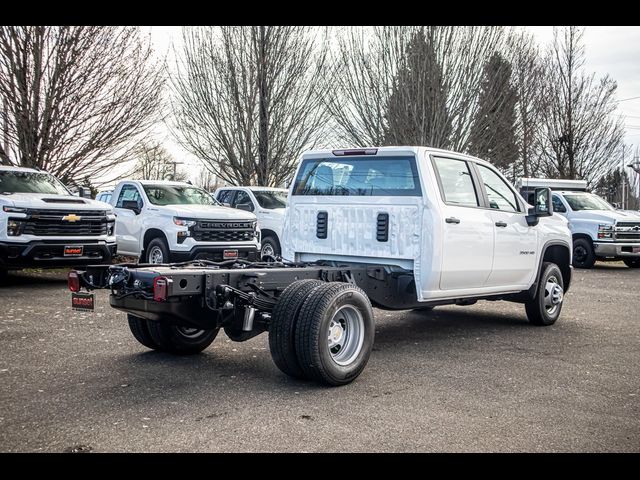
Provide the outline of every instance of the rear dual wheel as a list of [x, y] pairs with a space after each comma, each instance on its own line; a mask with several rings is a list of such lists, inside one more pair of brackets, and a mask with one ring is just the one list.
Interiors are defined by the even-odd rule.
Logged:
[[131, 332], [139, 343], [151, 349], [178, 355], [189, 355], [199, 353], [210, 345], [218, 334], [219, 329], [200, 329], [183, 326], [178, 326], [156, 321], [152, 321], [128, 314], [128, 321]]
[[365, 293], [354, 284], [335, 282], [314, 284], [307, 280], [294, 283], [285, 289], [278, 303], [282, 302], [282, 307], [276, 306], [269, 331], [271, 352], [275, 363], [284, 373], [299, 378], [307, 378], [329, 385], [335, 386], [348, 384], [360, 375], [369, 360], [374, 338], [374, 322], [371, 304]]

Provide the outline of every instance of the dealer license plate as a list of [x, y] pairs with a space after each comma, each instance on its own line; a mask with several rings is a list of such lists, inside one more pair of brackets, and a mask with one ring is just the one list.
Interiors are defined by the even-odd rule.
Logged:
[[223, 250], [223, 259], [234, 259], [238, 258], [238, 251], [237, 249]]
[[94, 311], [95, 303], [95, 298], [93, 293], [84, 293], [72, 292], [72, 309], [78, 311]]
[[64, 256], [82, 256], [83, 252], [83, 246], [65, 246], [64, 249]]

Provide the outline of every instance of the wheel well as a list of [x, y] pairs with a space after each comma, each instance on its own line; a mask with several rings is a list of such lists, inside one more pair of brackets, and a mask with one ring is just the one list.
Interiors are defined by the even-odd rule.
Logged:
[[155, 238], [162, 237], [168, 245], [166, 236], [162, 230], [151, 228], [145, 232], [143, 240], [143, 247], [141, 253], [141, 259], [144, 254], [144, 252], [151, 241]]
[[544, 251], [543, 262], [551, 262], [557, 265], [560, 269], [563, 277], [564, 289], [566, 291], [568, 290], [571, 280], [570, 251], [565, 245], [551, 245]]
[[593, 240], [592, 239], [589, 235], [581, 233], [576, 233], [578, 234], [573, 234], [572, 236], [574, 243], [577, 239], [581, 239], [582, 238], [588, 240], [591, 244]]
[[269, 236], [273, 237], [276, 241], [278, 245], [278, 248], [281, 248], [280, 242], [278, 236], [273, 230], [267, 229], [262, 229], [261, 232], [261, 239], [263, 239]]

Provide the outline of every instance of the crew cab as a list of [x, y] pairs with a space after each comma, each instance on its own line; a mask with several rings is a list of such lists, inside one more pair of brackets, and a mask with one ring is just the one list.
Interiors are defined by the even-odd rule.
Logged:
[[124, 180], [117, 185], [112, 194], [111, 201], [116, 213], [116, 235], [119, 254], [139, 257], [142, 262], [155, 264], [203, 259], [218, 261], [240, 258], [254, 261], [260, 249], [260, 234], [255, 214], [222, 206], [206, 191], [187, 183], [155, 180]]
[[444, 304], [471, 305], [480, 300], [521, 302], [531, 325], [548, 326], [557, 322], [571, 281], [571, 235], [565, 218], [553, 214], [550, 189], [541, 187], [534, 192], [533, 205], [528, 205], [514, 187], [490, 163], [459, 153], [423, 147], [376, 147], [361, 149], [307, 151], [302, 156], [290, 189], [283, 231], [282, 258], [267, 262], [231, 261], [146, 266], [124, 265], [91, 267], [68, 274], [72, 297], [89, 298], [81, 289], [110, 288], [110, 305], [127, 313], [132, 335], [145, 347], [175, 354], [193, 354], [201, 351], [213, 342], [221, 327], [232, 341], [244, 341], [267, 331], [271, 355], [277, 367], [291, 377], [311, 379], [329, 385], [346, 385], [361, 374], [370, 356], [375, 335], [373, 306], [390, 310], [416, 309], [423, 312]]
[[592, 268], [596, 260], [605, 261], [623, 261], [629, 268], [640, 268], [640, 213], [616, 209], [600, 196], [587, 191], [587, 182], [583, 180], [568, 180], [523, 178], [518, 182], [523, 195], [533, 194], [535, 188], [548, 187], [552, 189], [553, 211], [568, 219], [573, 241], [573, 266], [580, 268]]
[[58, 180], [52, 175], [43, 171], [29, 168], [0, 166], [0, 277], [5, 277], [7, 270], [16, 270], [28, 267], [57, 267], [109, 263], [116, 252], [116, 240], [114, 234], [115, 217], [109, 204], [75, 196]]
[[261, 233], [261, 257], [275, 257], [281, 255], [281, 246], [282, 230], [287, 202], [288, 190], [280, 188], [248, 186], [240, 187], [221, 187], [214, 192], [215, 198], [224, 205], [252, 212], [256, 215]]

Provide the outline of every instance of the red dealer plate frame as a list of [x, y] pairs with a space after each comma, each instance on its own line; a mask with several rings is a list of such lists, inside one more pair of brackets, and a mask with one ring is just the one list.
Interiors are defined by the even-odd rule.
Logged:
[[226, 260], [233, 259], [237, 259], [238, 257], [238, 250], [236, 249], [227, 249], [223, 251], [223, 259]]
[[79, 246], [65, 246], [64, 249], [64, 256], [82, 256], [83, 254], [83, 246], [81, 245]]
[[72, 309], [76, 311], [93, 312], [95, 308], [95, 298], [94, 293], [84, 293], [72, 292], [71, 295], [72, 305]]

